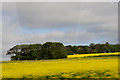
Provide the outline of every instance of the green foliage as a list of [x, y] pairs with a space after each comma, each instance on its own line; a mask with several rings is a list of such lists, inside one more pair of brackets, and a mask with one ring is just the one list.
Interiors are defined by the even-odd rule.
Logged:
[[104, 44], [98, 44], [90, 43], [90, 45], [88, 46], [80, 46], [82, 45], [76, 46], [74, 45], [73, 47], [72, 45], [64, 46], [62, 43], [58, 42], [47, 42], [43, 44], [31, 44], [29, 45], [25, 44], [21, 45], [17, 45], [13, 47], [7, 51], [7, 55], [11, 55], [11, 60], [34, 60], [49, 59], [56, 59], [65, 58], [68, 56], [66, 55], [81, 54], [97, 53], [103, 53], [116, 52], [120, 52], [120, 44], [110, 44], [107, 42]]
[[11, 60], [34, 60], [49, 59], [56, 59], [63, 58], [67, 58], [67, 54], [68, 54], [66, 47], [61, 43], [57, 42], [46, 42], [45, 44], [41, 45], [42, 44], [37, 44], [23, 45], [17, 45], [12, 48], [11, 49], [7, 51], [7, 55], [11, 55]]
[[61, 43], [57, 42], [45, 42], [47, 43], [43, 44], [42, 48], [42, 52], [45, 56], [46, 59], [53, 59], [66, 58], [67, 56], [67, 50], [65, 46]]

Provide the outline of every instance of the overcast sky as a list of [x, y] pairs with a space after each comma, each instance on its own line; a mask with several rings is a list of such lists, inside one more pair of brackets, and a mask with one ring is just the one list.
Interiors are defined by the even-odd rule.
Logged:
[[42, 43], [49, 41], [56, 41], [61, 42], [65, 45], [70, 45], [68, 44], [75, 45], [87, 45], [94, 42], [95, 43], [103, 43], [108, 42], [112, 44], [114, 44], [118, 43], [118, 3], [110, 2], [73, 2], [69, 3], [69, 2], [27, 2], [11, 3], [13, 2], [9, 3], [3, 3], [2, 10], [2, 37], [3, 40], [1, 46], [2, 44], [2, 56], [3, 60], [7, 60], [11, 59], [9, 57], [5, 55], [7, 50], [16, 45], [19, 44]]

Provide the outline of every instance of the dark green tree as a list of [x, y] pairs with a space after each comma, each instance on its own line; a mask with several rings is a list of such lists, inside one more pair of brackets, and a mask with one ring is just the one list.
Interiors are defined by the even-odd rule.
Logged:
[[66, 58], [68, 53], [67, 50], [67, 49], [62, 43], [56, 42], [47, 42], [43, 44], [42, 48], [42, 52], [44, 55], [45, 59], [53, 59]]
[[71, 47], [73, 46], [70, 45], [66, 46], [68, 54], [69, 55], [73, 55], [74, 53], [71, 49], [73, 48]]

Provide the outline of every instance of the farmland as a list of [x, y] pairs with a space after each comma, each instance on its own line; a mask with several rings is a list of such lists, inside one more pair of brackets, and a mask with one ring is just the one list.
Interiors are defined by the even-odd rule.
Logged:
[[[2, 65], [2, 78], [118, 78], [118, 56], [114, 56], [117, 55], [119, 55], [120, 53], [116, 52], [118, 53], [105, 53], [93, 54], [89, 55], [91, 54], [73, 55], [69, 55], [67, 59], [53, 59], [43, 60], [19, 61], [6, 61], [1, 64], [0, 65]], [[105, 56], [106, 55], [108, 56]]]

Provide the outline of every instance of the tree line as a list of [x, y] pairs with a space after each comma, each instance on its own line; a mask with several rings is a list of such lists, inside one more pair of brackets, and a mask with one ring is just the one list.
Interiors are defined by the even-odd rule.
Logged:
[[72, 46], [70, 45], [66, 46], [68, 51], [68, 55], [79, 54], [84, 54], [97, 53], [105, 53], [116, 52], [120, 52], [120, 44], [110, 44], [107, 42], [104, 44], [98, 44], [90, 43], [90, 45], [88, 46], [81, 46], [83, 45], [76, 46]]
[[74, 46], [76, 45], [72, 46], [73, 45], [64, 46], [62, 43], [58, 42], [47, 42], [43, 44], [29, 44], [29, 45], [27, 44], [17, 45], [13, 47], [7, 51], [6, 55], [11, 55], [11, 60], [34, 60], [49, 59], [54, 59], [67, 58], [67, 55], [79, 54], [83, 54], [98, 53], [103, 53], [116, 52], [120, 52], [120, 44], [110, 44], [107, 42], [104, 44], [98, 44], [90, 43], [90, 45], [89, 46], [85, 45], [87, 46], [78, 45], [80, 46]]

